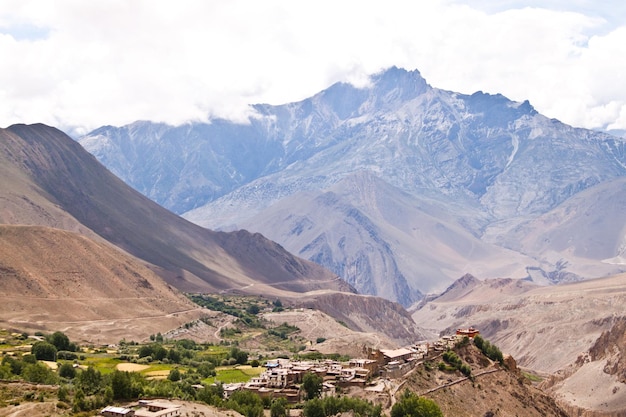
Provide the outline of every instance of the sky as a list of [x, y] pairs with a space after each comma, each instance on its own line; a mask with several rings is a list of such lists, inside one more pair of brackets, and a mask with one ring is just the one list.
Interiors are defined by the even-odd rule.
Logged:
[[391, 66], [419, 71], [432, 87], [468, 94], [478, 91], [502, 94], [515, 101], [529, 100], [540, 113], [578, 127], [594, 129], [626, 129], [626, 3], [621, 0], [390, 0], [379, 1], [321, 0], [0, 0], [0, 126], [5, 127], [15, 123], [46, 123], [78, 136], [103, 125], [121, 126], [141, 119], [175, 124], [224, 118], [244, 123], [253, 114], [249, 104], [266, 103], [277, 105], [302, 100], [340, 81], [365, 86], [369, 76]]

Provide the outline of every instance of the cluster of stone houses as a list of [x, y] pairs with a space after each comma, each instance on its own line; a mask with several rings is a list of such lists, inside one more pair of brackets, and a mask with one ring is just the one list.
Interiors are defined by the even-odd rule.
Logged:
[[302, 382], [304, 375], [308, 373], [319, 375], [323, 380], [323, 387], [325, 391], [334, 391], [336, 386], [364, 386], [369, 378], [377, 371], [376, 361], [369, 359], [354, 359], [347, 363], [328, 360], [320, 361], [292, 361], [288, 359], [276, 359], [265, 363], [266, 370], [257, 377], [253, 378], [248, 383], [228, 384], [223, 385], [226, 398], [236, 390], [249, 390], [257, 393], [262, 397], [282, 397], [293, 403], [300, 401], [301, 395], [299, 386]]
[[431, 354], [451, 348], [457, 342], [459, 335], [443, 337], [432, 344], [424, 342], [407, 347], [396, 349], [375, 349], [363, 347], [364, 358], [352, 359], [348, 362], [344, 363], [329, 360], [317, 361], [292, 361], [288, 359], [278, 359], [269, 361], [265, 363], [266, 370], [257, 377], [246, 383], [227, 384], [223, 385], [226, 398], [238, 390], [249, 390], [257, 393], [262, 397], [282, 397], [293, 403], [300, 401], [301, 397], [300, 385], [303, 377], [306, 373], [313, 373], [323, 378], [323, 387], [325, 392], [334, 392], [336, 387], [360, 386], [364, 387], [371, 378], [376, 377], [397, 378], [407, 373]]
[[[365, 386], [372, 377], [397, 378], [403, 375], [425, 360], [453, 347], [463, 337], [473, 337], [479, 334], [478, 330], [471, 328], [467, 329], [458, 329], [455, 335], [441, 337], [437, 342], [421, 342], [410, 346], [397, 349], [374, 349], [363, 346], [364, 358], [352, 359], [348, 362], [341, 362], [329, 360], [317, 361], [292, 361], [288, 359], [275, 359], [265, 363], [265, 371], [247, 383], [223, 384], [225, 398], [238, 390], [247, 390], [255, 392], [262, 397], [276, 398], [282, 397], [293, 403], [299, 402], [302, 398], [300, 386], [306, 373], [313, 373], [322, 377], [324, 392], [334, 393], [336, 387]], [[172, 404], [152, 401], [140, 401], [141, 408], [134, 410], [108, 406], [100, 414], [110, 417], [172, 417], [180, 415], [179, 407]]]

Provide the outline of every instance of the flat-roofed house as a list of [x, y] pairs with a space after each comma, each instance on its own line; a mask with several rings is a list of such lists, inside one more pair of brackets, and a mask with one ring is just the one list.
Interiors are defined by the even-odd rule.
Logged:
[[134, 410], [122, 407], [108, 406], [101, 410], [100, 415], [108, 417], [133, 417], [136, 415]]

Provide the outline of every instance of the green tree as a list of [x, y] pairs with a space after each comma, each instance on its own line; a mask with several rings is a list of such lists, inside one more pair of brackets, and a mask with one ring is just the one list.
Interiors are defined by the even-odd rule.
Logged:
[[141, 358], [145, 357], [152, 356], [154, 348], [154, 344], [149, 344], [151, 345], [144, 345], [139, 348], [138, 353], [138, 357]]
[[107, 386], [104, 391], [104, 393], [103, 400], [105, 404], [109, 404], [113, 402], [113, 391], [111, 386]]
[[77, 380], [77, 385], [88, 395], [93, 395], [97, 393], [101, 388], [103, 384], [102, 375], [98, 370], [91, 366], [89, 366], [86, 370], [82, 370], [78, 375]]
[[181, 374], [178, 368], [174, 368], [176, 369], [171, 370], [168, 376], [168, 379], [171, 381], [175, 382], [180, 380], [181, 378]]
[[2, 360], [2, 366], [8, 366], [10, 371], [13, 375], [20, 375], [22, 371], [25, 362], [17, 360], [14, 358], [10, 356], [4, 356]]
[[34, 364], [29, 364], [24, 367], [22, 371], [22, 377], [27, 381], [36, 383], [47, 384], [55, 384], [58, 382], [58, 378], [56, 374], [49, 367], [44, 364], [40, 363], [36, 363]]
[[52, 344], [44, 341], [40, 341], [33, 344], [31, 348], [31, 352], [36, 358], [38, 360], [55, 361], [56, 359], [57, 348]]
[[128, 399], [132, 398], [132, 388], [130, 374], [124, 371], [114, 370], [111, 376], [111, 386], [113, 393], [113, 398], [117, 400], [118, 399]]
[[237, 391], [232, 394], [226, 404], [227, 407], [233, 409], [246, 417], [261, 417], [263, 414], [263, 410], [262, 401], [258, 394], [252, 392], [247, 390], [240, 391]]
[[496, 361], [503, 363], [503, 355], [499, 348], [488, 341], [483, 339], [481, 336], [477, 335], [474, 339], [474, 343], [476, 347], [478, 347], [481, 352], [490, 359]]
[[37, 363], [37, 359], [35, 355], [31, 353], [32, 354], [26, 354], [22, 356], [22, 361], [26, 364], [33, 364]]
[[211, 405], [218, 407], [222, 405], [223, 401], [223, 386], [219, 383], [216, 385], [206, 386], [201, 390], [197, 394], [197, 399]]
[[73, 411], [78, 412], [87, 410], [88, 407], [85, 395], [83, 391], [79, 388], [75, 391], [73, 403]]
[[153, 356], [152, 354], [153, 359], [158, 360], [162, 360], [167, 357], [168, 353], [168, 350], [161, 345], [160, 344], [156, 344], [153, 350]]
[[46, 337], [46, 341], [51, 344], [55, 346], [58, 351], [71, 351], [73, 350], [69, 339], [67, 335], [59, 331], [57, 331], [52, 334]]
[[302, 384], [302, 388], [304, 391], [307, 399], [312, 399], [317, 398], [321, 395], [323, 383], [322, 377], [316, 374], [312, 373], [306, 373], [303, 377]]
[[173, 348], [168, 351], [167, 358], [173, 363], [180, 363], [182, 356], [180, 352], [176, 349]]
[[215, 365], [209, 362], [202, 362], [197, 368], [197, 372], [204, 378], [206, 378], [210, 376], [215, 376], [216, 374], [215, 369]]
[[271, 417], [286, 417], [287, 415], [287, 400], [284, 398], [280, 397], [273, 400], [270, 407], [270, 413]]
[[394, 404], [391, 411], [391, 417], [443, 417], [443, 414], [437, 404], [431, 400], [423, 397], [419, 397], [415, 394], [407, 390], [406, 390], [399, 401]]
[[243, 351], [236, 347], [232, 347], [234, 348], [231, 348], [229, 356], [234, 359], [235, 359], [235, 363], [239, 364], [243, 364], [247, 363], [249, 354], [248, 353], [248, 352]]
[[59, 368], [59, 376], [66, 378], [71, 379], [75, 378], [76, 374], [76, 370], [75, 369], [71, 363], [63, 363]]
[[318, 398], [314, 398], [307, 401], [303, 408], [303, 413], [304, 417], [326, 417], [322, 401]]

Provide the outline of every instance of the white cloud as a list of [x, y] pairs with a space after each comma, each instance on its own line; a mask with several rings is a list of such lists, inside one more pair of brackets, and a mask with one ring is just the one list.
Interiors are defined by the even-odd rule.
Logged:
[[285, 0], [187, 1], [127, 0], [54, 1], [34, 0], [30, 1], [4, 1], [0, 13], [0, 53], [5, 62], [0, 68], [0, 119], [3, 125], [20, 122], [44, 122], [64, 128], [92, 129], [104, 124], [120, 125], [141, 119], [178, 123], [221, 116], [243, 121], [249, 114], [249, 104], [264, 102], [276, 104], [303, 99], [338, 81], [363, 82], [366, 75], [392, 65], [419, 70], [432, 86], [468, 93], [479, 90], [503, 94], [515, 100], [529, 100], [540, 112], [576, 126], [626, 128], [626, 83], [624, 79], [626, 55], [622, 54], [626, 30], [623, 5], [610, 10], [591, 1], [523, 1], [487, 2], [483, 0], [414, 2], [401, 0], [296, 2]]

